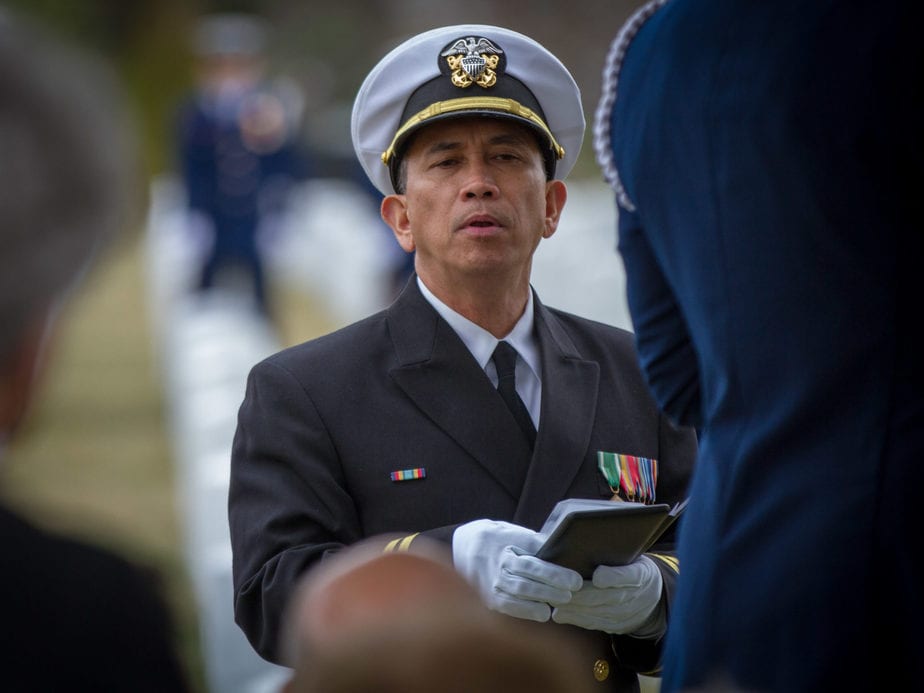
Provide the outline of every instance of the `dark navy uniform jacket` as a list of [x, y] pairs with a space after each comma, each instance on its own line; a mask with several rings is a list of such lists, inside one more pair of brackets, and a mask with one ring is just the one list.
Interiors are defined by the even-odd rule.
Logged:
[[[538, 435], [533, 457], [510, 411], [462, 341], [419, 292], [415, 274], [394, 304], [380, 313], [324, 337], [288, 349], [258, 364], [250, 374], [233, 448], [229, 505], [233, 557], [236, 618], [257, 651], [270, 660], [278, 659], [278, 629], [285, 603], [298, 576], [327, 553], [371, 535], [418, 532], [449, 542], [457, 525], [480, 518], [509, 521], [538, 530], [557, 501], [567, 497], [610, 498], [613, 494], [596, 465], [597, 450], [659, 459], [656, 501], [671, 503], [683, 498], [695, 454], [695, 436], [690, 429], [677, 429], [658, 411], [640, 372], [630, 332], [547, 308], [535, 299], [535, 320], [542, 361], [542, 400]], [[610, 663], [609, 690], [638, 690], [636, 671], [657, 670], [661, 643], [582, 630], [588, 636], [588, 677], [599, 658]], [[391, 471], [425, 468], [425, 479], [393, 482]], [[676, 576], [669, 560], [659, 560], [669, 601]]]
[[292, 184], [313, 174], [307, 151], [290, 131], [263, 144], [245, 135], [244, 117], [246, 109], [268, 108], [260, 98], [273, 99], [273, 107], [282, 108], [281, 100], [260, 88], [256, 87], [234, 99], [219, 99], [202, 95], [189, 98], [179, 109], [177, 126], [179, 165], [189, 208], [205, 215], [211, 222], [214, 235], [202, 272], [201, 288], [210, 288], [218, 272], [228, 265], [241, 265], [253, 274], [254, 288], [259, 304], [265, 304], [263, 271], [258, 240], [261, 220], [285, 209]]
[[65, 536], [48, 533], [0, 505], [0, 536], [4, 542], [0, 561], [0, 589], [7, 595], [0, 638], [0, 662], [3, 666], [2, 687], [4, 691], [129, 691], [140, 693], [186, 693], [193, 690], [176, 649], [172, 617], [163, 594], [160, 576], [145, 566], [135, 565], [119, 555]]
[[624, 195], [619, 210], [619, 246], [627, 271], [629, 303], [644, 371], [660, 405], [677, 421], [701, 427], [700, 453], [679, 545], [683, 572], [668, 634], [662, 691], [676, 691], [723, 681], [753, 691], [902, 690], [924, 649], [924, 541], [917, 522], [924, 479], [924, 387], [922, 383], [922, 201], [922, 13], [918, 2], [671, 0], [640, 27], [618, 66], [614, 108], [606, 115], [610, 150]]
[[266, 188], [274, 179], [284, 183], [288, 180], [304, 178], [310, 172], [308, 159], [291, 138], [266, 151], [261, 151], [248, 145], [242, 134], [239, 118], [233, 113], [221, 113], [206, 100], [192, 97], [181, 109], [178, 119], [179, 151], [181, 171], [187, 190], [189, 206], [213, 217], [218, 227], [225, 232], [219, 236], [219, 242], [227, 244], [230, 252], [249, 252], [254, 230], [263, 207], [275, 201], [266, 197], [273, 193]]

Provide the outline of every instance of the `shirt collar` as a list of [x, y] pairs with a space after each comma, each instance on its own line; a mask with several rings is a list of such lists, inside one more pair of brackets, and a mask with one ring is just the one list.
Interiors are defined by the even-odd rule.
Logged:
[[[417, 282], [424, 297], [459, 336], [482, 369], [488, 364], [499, 340], [482, 327], [469, 320], [446, 305], [429, 290], [418, 275]], [[537, 341], [533, 332], [534, 320], [534, 304], [532, 288], [530, 287], [527, 303], [524, 311], [511, 331], [503, 339], [513, 346], [540, 381], [539, 354]]]

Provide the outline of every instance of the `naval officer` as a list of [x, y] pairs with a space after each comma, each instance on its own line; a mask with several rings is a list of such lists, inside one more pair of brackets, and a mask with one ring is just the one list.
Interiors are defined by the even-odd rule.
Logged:
[[[585, 125], [579, 89], [566, 67], [542, 45], [520, 33], [494, 26], [464, 25], [434, 29], [407, 40], [382, 58], [360, 87], [353, 110], [352, 137], [361, 165], [384, 197], [380, 211], [403, 249], [415, 253], [415, 273], [391, 306], [352, 325], [278, 353], [256, 365], [250, 373], [233, 447], [229, 501], [236, 619], [260, 655], [278, 662], [280, 618], [299, 576], [343, 548], [375, 534], [401, 534], [389, 548], [413, 551], [415, 536], [436, 539], [450, 547], [455, 567], [476, 586], [490, 607], [509, 616], [569, 631], [582, 639], [587, 674], [607, 690], [638, 690], [637, 672], [656, 673], [678, 567], [670, 540], [626, 567], [599, 566], [591, 579], [534, 557], [542, 523], [557, 502], [565, 498], [629, 498], [644, 502], [673, 502], [683, 498], [697, 447], [692, 429], [677, 429], [658, 411], [638, 367], [631, 333], [546, 306], [530, 285], [531, 258], [541, 242], [555, 233], [567, 198], [566, 178], [580, 151]], [[601, 453], [621, 464], [625, 474], [603, 475], [597, 463]]]

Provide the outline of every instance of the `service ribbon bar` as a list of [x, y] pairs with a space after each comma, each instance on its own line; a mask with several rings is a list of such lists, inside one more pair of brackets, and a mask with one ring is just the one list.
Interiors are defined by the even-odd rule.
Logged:
[[598, 467], [613, 492], [617, 494], [619, 487], [619, 469], [616, 454], [602, 451], [598, 451], [597, 455], [598, 461]]
[[402, 481], [418, 479], [422, 479], [426, 477], [426, 472], [425, 468], [414, 468], [410, 469], [392, 471], [390, 475], [391, 481]]
[[598, 451], [598, 467], [612, 490], [616, 493], [622, 492], [626, 500], [647, 503], [654, 503], [656, 495], [657, 471], [657, 460], [630, 455]]

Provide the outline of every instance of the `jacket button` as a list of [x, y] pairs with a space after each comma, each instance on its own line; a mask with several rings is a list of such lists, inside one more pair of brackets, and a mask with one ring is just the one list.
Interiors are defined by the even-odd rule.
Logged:
[[599, 682], [605, 681], [608, 677], [610, 672], [610, 666], [608, 661], [604, 659], [599, 659], [595, 661], [593, 669], [594, 678]]

